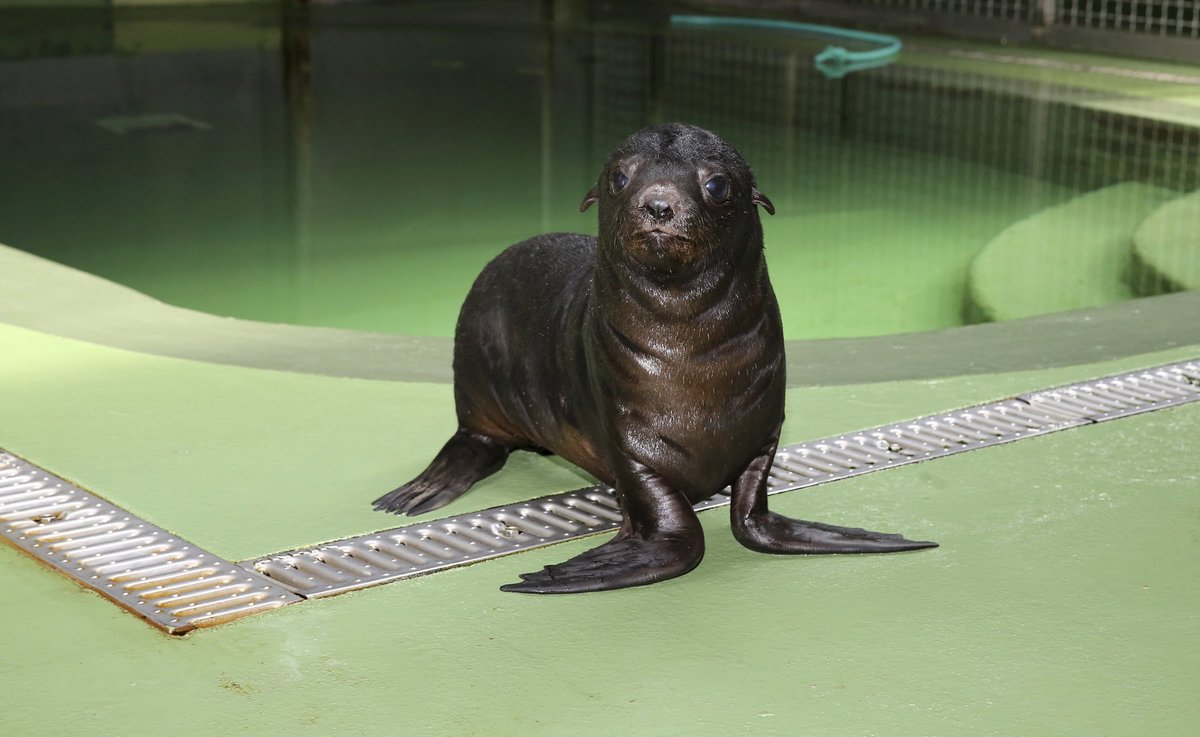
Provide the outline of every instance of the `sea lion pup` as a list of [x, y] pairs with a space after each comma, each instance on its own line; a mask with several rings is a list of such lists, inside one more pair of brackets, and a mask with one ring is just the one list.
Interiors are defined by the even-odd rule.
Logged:
[[784, 416], [785, 364], [781, 319], [764, 260], [762, 231], [756, 205], [774, 214], [772, 202], [757, 190], [749, 165], [730, 144], [706, 129], [673, 122], [634, 133], [610, 155], [595, 187], [582, 199], [581, 210], [599, 202], [599, 238], [575, 234], [546, 234], [511, 246], [485, 267], [465, 299], [456, 329], [453, 368], [458, 430], [419, 477], [374, 501], [377, 510], [414, 515], [442, 507], [503, 466], [510, 452], [518, 449], [557, 453], [617, 490], [623, 520], [614, 539], [564, 562], [527, 575], [502, 590], [532, 593], [568, 593], [638, 586], [682, 575], [698, 565], [704, 552], [702, 529], [692, 505], [732, 484], [732, 531], [737, 540], [751, 549], [773, 553], [855, 553], [900, 551], [936, 546], [893, 535], [790, 519], [767, 510], [767, 481]]

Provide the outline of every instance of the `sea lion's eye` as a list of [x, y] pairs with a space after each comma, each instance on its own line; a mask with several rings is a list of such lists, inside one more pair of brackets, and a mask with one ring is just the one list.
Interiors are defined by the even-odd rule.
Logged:
[[615, 194], [620, 192], [625, 187], [629, 180], [625, 174], [619, 170], [615, 170], [612, 174], [610, 179], [611, 191]]
[[728, 182], [725, 176], [719, 174], [711, 177], [705, 183], [705, 188], [714, 200], [719, 202], [723, 201], [727, 198], [729, 191]]

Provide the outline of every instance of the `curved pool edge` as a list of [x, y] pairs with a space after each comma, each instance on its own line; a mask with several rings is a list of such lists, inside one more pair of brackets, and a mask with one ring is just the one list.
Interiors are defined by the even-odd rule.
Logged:
[[[11, 247], [0, 245], [0, 273], [7, 275], [0, 296], [0, 322], [53, 335], [146, 354], [243, 367], [345, 378], [391, 381], [450, 383], [452, 339], [270, 323], [223, 317], [166, 304], [133, 289]], [[1200, 322], [1180, 317], [1200, 313], [1200, 292], [1185, 292], [1006, 322], [956, 327], [934, 331], [856, 338], [787, 341], [789, 387], [832, 386], [1052, 368], [1099, 362], [1200, 343]]]

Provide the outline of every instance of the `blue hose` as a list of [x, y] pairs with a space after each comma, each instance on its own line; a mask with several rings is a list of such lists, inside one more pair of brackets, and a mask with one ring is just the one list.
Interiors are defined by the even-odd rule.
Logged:
[[671, 15], [670, 20], [672, 26], [710, 27], [734, 27], [763, 28], [829, 36], [840, 39], [880, 44], [880, 48], [864, 51], [851, 51], [839, 46], [829, 46], [814, 57], [814, 63], [817, 69], [829, 79], [840, 78], [851, 72], [882, 66], [892, 62], [902, 48], [901, 40], [893, 36], [836, 27], [779, 20], [738, 17], [683, 15]]

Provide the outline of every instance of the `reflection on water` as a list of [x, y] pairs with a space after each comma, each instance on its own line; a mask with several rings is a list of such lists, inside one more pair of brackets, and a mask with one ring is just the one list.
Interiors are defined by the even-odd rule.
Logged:
[[246, 318], [419, 334], [450, 334], [461, 298], [480, 267], [508, 243], [548, 230], [595, 231], [595, 210], [581, 216], [577, 207], [609, 149], [630, 132], [656, 120], [681, 119], [714, 128], [741, 148], [780, 213], [766, 221], [768, 256], [790, 337], [850, 336], [935, 328], [961, 322], [966, 275], [973, 255], [1012, 224], [1081, 193], [1130, 179], [1181, 191], [1196, 187], [1200, 161], [1195, 130], [1128, 119], [1084, 106], [1077, 91], [983, 77], [964, 64], [899, 63], [829, 81], [810, 62], [824, 41], [785, 36], [668, 28], [662, 18], [586, 24], [543, 17], [542, 3], [509, 5], [501, 22], [472, 5], [315, 8], [311, 17], [282, 22], [273, 9], [161, 11], [116, 18], [71, 14], [25, 16], [0, 52], [0, 140], [6, 187], [0, 201], [0, 241], [123, 283], [174, 304]]

